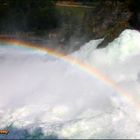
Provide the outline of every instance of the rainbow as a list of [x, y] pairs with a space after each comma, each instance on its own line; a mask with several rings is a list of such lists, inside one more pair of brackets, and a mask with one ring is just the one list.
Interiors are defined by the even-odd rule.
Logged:
[[45, 45], [36, 45], [36, 44], [23, 41], [15, 40], [17, 39], [9, 38], [4, 36], [0, 36], [0, 42], [5, 44], [14, 45], [21, 48], [25, 48], [34, 50], [38, 51], [42, 53], [47, 53], [47, 54], [52, 56], [63, 60], [68, 63], [72, 64], [76, 66], [83, 71], [89, 74], [97, 79], [101, 81], [105, 84], [110, 87], [118, 93], [119, 93], [120, 96], [126, 99], [131, 104], [135, 105], [140, 106], [140, 104], [137, 102], [136, 101], [135, 97], [132, 96], [132, 93], [130, 93], [127, 91], [126, 91], [116, 83], [116, 82], [109, 78], [105, 75], [98, 69], [97, 68], [86, 63], [69, 55], [66, 55], [55, 50], [49, 48]]

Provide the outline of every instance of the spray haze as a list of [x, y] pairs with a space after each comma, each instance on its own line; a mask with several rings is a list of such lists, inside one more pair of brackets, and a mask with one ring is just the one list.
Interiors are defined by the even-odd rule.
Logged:
[[[56, 134], [60, 138], [140, 138], [140, 133], [139, 128], [140, 114], [134, 102], [139, 102], [139, 60], [139, 51], [140, 47], [139, 45], [140, 33], [134, 30], [125, 30], [123, 33], [105, 48], [101, 49], [96, 49], [99, 43], [103, 42], [103, 39], [97, 40], [93, 40], [83, 46], [79, 50], [64, 57], [65, 59], [59, 55], [54, 55], [46, 51], [42, 51], [36, 48], [31, 47], [27, 47], [23, 44], [6, 43], [5, 45], [1, 44], [0, 51], [0, 92], [4, 94], [0, 98], [0, 118], [1, 129], [12, 125], [17, 130], [26, 129], [31, 133], [36, 128], [41, 128], [45, 137], [49, 134]], [[85, 62], [91, 66], [96, 67], [101, 73], [107, 77], [107, 81], [99, 77], [95, 71], [91, 72], [87, 69], [85, 64], [81, 64]], [[130, 92], [125, 94], [118, 91], [116, 87], [106, 83], [109, 79], [120, 88]], [[14, 134], [11, 129], [11, 133], [6, 137], [10, 138], [14, 138]], [[25, 138], [23, 133], [19, 133], [19, 137]], [[124, 97], [128, 95], [130, 100], [128, 100]], [[73, 57], [73, 61], [68, 59]], [[75, 58], [79, 60], [75, 62]], [[81, 62], [80, 64], [76, 63]]]

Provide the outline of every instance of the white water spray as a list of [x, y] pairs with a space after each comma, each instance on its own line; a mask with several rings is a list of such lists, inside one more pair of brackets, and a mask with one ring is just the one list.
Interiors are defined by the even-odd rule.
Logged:
[[[4, 128], [11, 125], [18, 130], [28, 130], [31, 134], [34, 129], [38, 127], [42, 129], [45, 136], [53, 134], [60, 138], [136, 138], [140, 138], [139, 124], [140, 118], [140, 113], [119, 96], [116, 91], [102, 82], [71, 64], [55, 58], [46, 54], [31, 50], [16, 48], [12, 46], [5, 46], [1, 45], [0, 50], [0, 91], [1, 95], [0, 100], [0, 127]], [[103, 40], [93, 40], [81, 47], [81, 49], [71, 54], [72, 56], [87, 62], [91, 65], [95, 66], [105, 74], [116, 82], [125, 89], [131, 91], [139, 101], [139, 79], [140, 67], [139, 63], [140, 51], [139, 53], [140, 47], [139, 43], [140, 37], [140, 33], [133, 30], [126, 30], [115, 40], [103, 49], [96, 49], [96, 46]], [[22, 136], [24, 139], [24, 133], [19, 133], [16, 137], [12, 130], [7, 137], [10, 138], [18, 138]]]

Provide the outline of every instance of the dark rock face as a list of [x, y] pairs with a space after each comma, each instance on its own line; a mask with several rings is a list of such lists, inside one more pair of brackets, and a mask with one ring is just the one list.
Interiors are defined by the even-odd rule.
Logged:
[[[71, 14], [74, 12], [70, 11], [67, 11], [66, 9], [65, 15], [63, 14], [60, 15], [61, 19], [61, 23], [66, 26], [62, 26], [63, 33], [62, 38], [67, 41], [65, 42], [70, 42], [71, 38], [80, 38], [84, 37], [84, 41], [88, 41], [92, 39], [94, 39], [105, 38], [103, 42], [97, 47], [100, 48], [104, 47], [121, 33], [124, 29], [129, 28], [131, 28], [129, 22], [130, 22], [130, 18], [132, 18], [133, 10], [130, 10], [130, 4], [131, 6], [133, 0], [122, 0], [124, 1], [118, 0], [98, 0], [92, 3], [93, 8], [92, 9], [88, 9], [84, 10], [83, 8], [83, 12], [79, 11], [80, 15], [79, 17], [77, 13]], [[134, 21], [132, 19], [132, 26]], [[73, 11], [75, 10], [77, 9], [73, 9]], [[67, 12], [70, 14], [66, 14]]]
[[[100, 45], [99, 43], [98, 48], [102, 48], [106, 46], [109, 42], [113, 41], [123, 30], [129, 28], [136, 29], [140, 30], [140, 0], [93, 0], [95, 1], [91, 3], [90, 7], [93, 7], [91, 8], [78, 8], [61, 6], [55, 7], [57, 8], [58, 20], [59, 25], [53, 33], [52, 30], [49, 34], [52, 41], [52, 46], [61, 46], [62, 50], [69, 50], [69, 49], [73, 51], [77, 49], [83, 44], [88, 41], [92, 39], [95, 39], [104, 38], [104, 40]], [[50, 35], [53, 34], [55, 35]]]
[[[112, 41], [125, 29], [130, 28], [138, 30], [140, 30], [140, 1], [138, 0], [100, 0], [95, 4], [95, 8], [93, 8], [92, 12], [92, 16], [86, 19], [90, 19], [90, 21], [88, 20], [84, 20], [88, 23], [90, 22], [90, 25], [91, 29], [87, 34], [86, 32], [87, 36], [90, 32], [90, 38], [93, 39], [103, 38], [104, 36], [104, 40], [100, 45], [99, 43], [98, 48], [100, 48], [105, 47], [108, 43]], [[88, 26], [87, 24], [86, 26]]]
[[135, 29], [140, 30], [140, 1], [138, 0], [134, 0], [130, 2], [132, 3], [129, 5], [130, 12], [131, 11], [132, 12], [132, 16], [130, 18], [129, 22], [130, 26], [131, 26]]
[[3, 32], [6, 33], [17, 34], [17, 32], [27, 35], [26, 39], [32, 36], [41, 37], [45, 37], [45, 40], [49, 40], [51, 46], [58, 48], [62, 48], [62, 50], [68, 49], [73, 50], [79, 49], [80, 46], [91, 39], [95, 39], [104, 38], [104, 41], [97, 47], [100, 48], [104, 47], [114, 39], [125, 29], [130, 28], [140, 30], [140, 0], [88, 0], [88, 4], [90, 5], [86, 5], [87, 1], [74, 0], [79, 3], [79, 7], [69, 5], [65, 6], [56, 6], [56, 0], [50, 1], [44, 1], [40, 0], [36, 1], [32, 0], [28, 1], [28, 0], [21, 1], [15, 0], [13, 1], [9, 0], [5, 0], [0, 3], [0, 30], [2, 35]]
[[[121, 31], [127, 28], [130, 28], [128, 22], [131, 16], [131, 13], [128, 8], [128, 4], [127, 6], [126, 3], [116, 0], [117, 1], [106, 0], [104, 1], [102, 1], [102, 5], [99, 6], [101, 7], [97, 7], [95, 11], [96, 15], [98, 15], [98, 19], [97, 20], [95, 16], [95, 20], [96, 24], [93, 27], [94, 30], [95, 28], [94, 34], [96, 38], [100, 38], [103, 37], [105, 38], [104, 41], [97, 47], [101, 48], [105, 46], [111, 41], [119, 35]], [[99, 30], [98, 32], [96, 31], [97, 29]]]
[[[102, 16], [100, 17], [104, 17], [104, 19], [103, 23], [100, 28], [103, 32], [102, 31], [101, 35], [104, 35], [105, 39], [101, 44], [99, 44], [98, 48], [100, 48], [105, 47], [108, 43], [114, 39], [119, 35], [121, 31], [127, 28], [133, 29], [140, 30], [140, 1], [138, 0], [121, 0], [123, 1], [119, 0], [105, 0], [103, 6], [106, 9], [102, 10], [102, 11], [100, 15]], [[104, 27], [106, 28], [103, 28]]]

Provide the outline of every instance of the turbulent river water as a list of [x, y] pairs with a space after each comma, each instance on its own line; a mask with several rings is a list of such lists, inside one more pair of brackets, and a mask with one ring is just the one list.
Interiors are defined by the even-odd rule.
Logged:
[[91, 68], [95, 67], [97, 72], [87, 69], [85, 65], [75, 64], [72, 60], [70, 61], [56, 57], [46, 52], [42, 52], [36, 49], [24, 47], [18, 47], [18, 45], [13, 44], [1, 43], [0, 48], [0, 125], [0, 129], [9, 129], [9, 135], [0, 135], [0, 138], [25, 138], [23, 139], [30, 138], [140, 138], [140, 112], [139, 110], [140, 100], [140, 33], [135, 30], [125, 30], [112, 42], [105, 48], [100, 49], [96, 49], [97, 45], [104, 39], [92, 40], [87, 43], [78, 50], [68, 55], [69, 56], [78, 60], [83, 63], [87, 63]]

